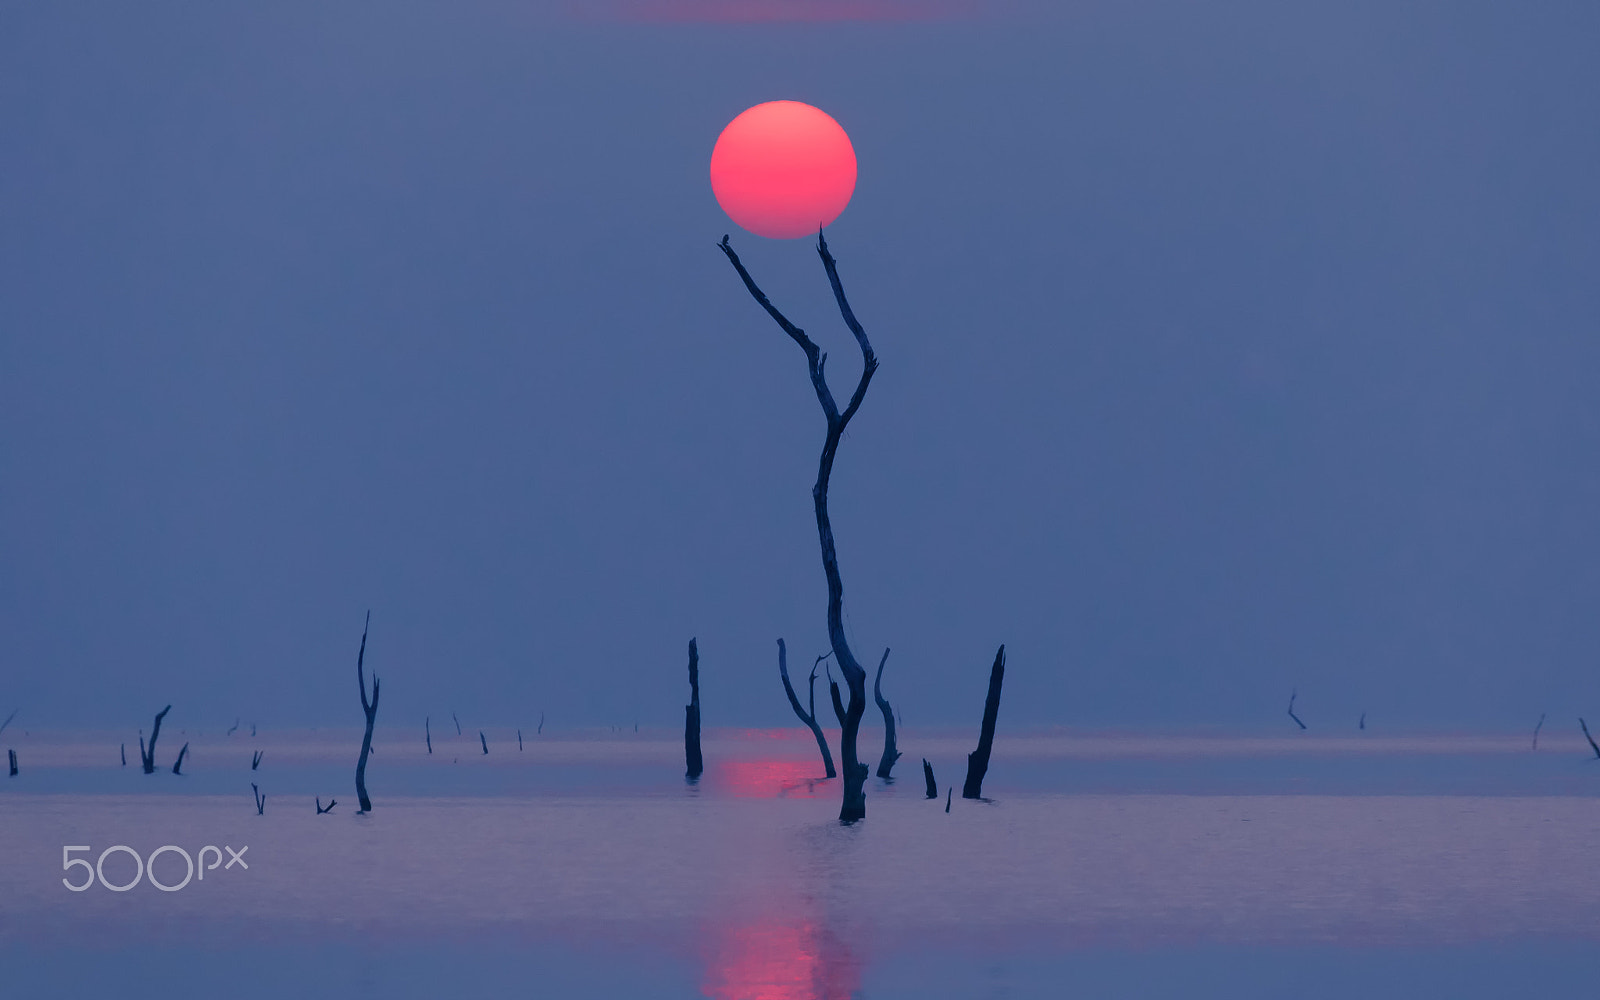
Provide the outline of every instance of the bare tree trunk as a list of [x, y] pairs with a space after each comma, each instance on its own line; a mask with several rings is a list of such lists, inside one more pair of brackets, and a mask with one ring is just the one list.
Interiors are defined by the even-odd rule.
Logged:
[[1580, 717], [1579, 721], [1584, 735], [1595, 754], [1597, 759], [1600, 759], [1600, 744], [1597, 744], [1590, 732], [1584, 720]]
[[999, 649], [991, 671], [978, 748], [968, 756], [968, 770], [963, 789], [963, 797], [967, 799], [981, 799], [982, 784], [989, 764], [1004, 674], [1004, 644]]
[[838, 444], [847, 426], [861, 405], [878, 363], [866, 334], [850, 308], [824, 237], [820, 229], [817, 248], [842, 317], [855, 338], [863, 356], [863, 369], [857, 385], [843, 412], [839, 410], [824, 374], [826, 356], [812, 340], [778, 311], [756, 284], [724, 236], [719, 245], [756, 301], [804, 351], [812, 384], [828, 425], [819, 463], [818, 476], [812, 492], [822, 558], [828, 589], [827, 621], [830, 644], [850, 692], [841, 735], [841, 762], [844, 778], [840, 820], [848, 823], [865, 817], [864, 786], [870, 770], [858, 757], [858, 734], [866, 703], [865, 672], [855, 659], [844, 633], [842, 605], [843, 588], [828, 510], [827, 492]]
[[815, 719], [814, 697], [814, 685], [816, 677], [814, 665], [808, 686], [810, 711], [802, 708], [790, 681], [786, 666], [786, 647], [783, 639], [777, 639], [780, 675], [784, 689], [793, 710], [798, 717], [811, 731], [816, 741], [825, 766], [825, 776], [830, 779], [836, 777], [836, 771], [831, 753], [822, 729]]
[[696, 779], [703, 774], [703, 760], [700, 741], [700, 700], [698, 678], [698, 657], [696, 640], [691, 638], [688, 648], [688, 671], [691, 688], [691, 701], [686, 707], [685, 749], [686, 759], [686, 778]]
[[926, 758], [923, 758], [922, 761], [926, 792], [925, 798], [930, 799], [937, 799], [937, 786], [933, 770]]
[[485, 733], [480, 729], [480, 741], [482, 745], [482, 754], [487, 755], [489, 751], [487, 747]]
[[126, 765], [125, 743], [121, 743], [120, 746], [121, 766], [125, 767]]
[[831, 677], [831, 667], [828, 672], [828, 679], [831, 702], [837, 719], [842, 729], [847, 724], [847, 711], [841, 699], [840, 689], [836, 681]]
[[155, 771], [155, 748], [162, 721], [165, 715], [170, 711], [171, 705], [168, 705], [155, 716], [152, 734], [146, 750], [141, 735], [141, 752], [143, 773], [150, 774]]
[[425, 740], [428, 754], [432, 755], [431, 738], [431, 717], [425, 717]]
[[181, 775], [181, 767], [185, 758], [189, 744], [185, 742], [182, 747], [172, 770], [173, 775]]
[[365, 716], [365, 731], [356, 771], [356, 786], [360, 813], [370, 812], [372, 808], [365, 784], [365, 772], [371, 746], [379, 695], [379, 679], [375, 673], [369, 702], [364, 675], [364, 653], [370, 621], [370, 611], [368, 611], [358, 656], [358, 685], [362, 706]]
[[8, 749], [9, 777], [16, 777], [19, 773], [17, 758], [14, 749]]
[[265, 794], [261, 793], [257, 785], [252, 783], [252, 788], [256, 806], [258, 811], [258, 815], [264, 815], [264, 805], [266, 798]]
[[878, 668], [874, 683], [873, 697], [884, 718], [885, 728], [885, 744], [876, 773], [877, 777], [890, 780], [893, 767], [902, 754], [897, 750], [895, 718], [890, 703], [881, 695], [881, 678], [890, 650], [886, 648]]

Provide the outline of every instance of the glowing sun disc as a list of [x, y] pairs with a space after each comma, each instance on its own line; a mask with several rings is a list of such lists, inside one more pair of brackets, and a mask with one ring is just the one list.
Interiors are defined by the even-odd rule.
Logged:
[[804, 237], [833, 222], [842, 212], [852, 196], [858, 171], [855, 154], [847, 134], [831, 116], [810, 105], [793, 101], [773, 101], [753, 106], [728, 123], [718, 138], [711, 155], [710, 176], [713, 192], [721, 208], [742, 228], [765, 237], [781, 239]]

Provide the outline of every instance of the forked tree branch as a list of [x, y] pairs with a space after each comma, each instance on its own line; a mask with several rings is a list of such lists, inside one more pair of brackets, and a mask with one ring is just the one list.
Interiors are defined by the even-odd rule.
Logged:
[[778, 642], [780, 674], [786, 694], [794, 712], [813, 734], [824, 762], [826, 778], [832, 778], [836, 776], [835, 766], [825, 737], [815, 718], [814, 696], [814, 685], [816, 674], [814, 665], [811, 675], [810, 692], [810, 712], [802, 708], [790, 681], [786, 665], [786, 648], [783, 639], [779, 638]]

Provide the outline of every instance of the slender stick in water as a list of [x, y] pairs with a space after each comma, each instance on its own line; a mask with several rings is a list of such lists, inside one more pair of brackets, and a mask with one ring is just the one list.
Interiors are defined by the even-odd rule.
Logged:
[[370, 609], [367, 614], [358, 656], [358, 685], [362, 706], [366, 720], [364, 736], [356, 771], [356, 785], [360, 814], [370, 812], [372, 807], [365, 785], [365, 773], [368, 757], [370, 753], [374, 726], [379, 697], [379, 679], [375, 673], [369, 702], [364, 675], [364, 653], [370, 621]]

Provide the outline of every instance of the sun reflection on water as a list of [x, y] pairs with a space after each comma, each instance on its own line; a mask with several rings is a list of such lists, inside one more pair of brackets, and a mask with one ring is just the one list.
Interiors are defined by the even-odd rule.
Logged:
[[818, 775], [819, 763], [814, 760], [769, 759], [765, 760], [726, 760], [712, 764], [712, 778], [721, 791], [735, 798], [814, 798], [829, 792], [833, 782]]
[[714, 950], [703, 985], [704, 995], [713, 1000], [845, 1000], [858, 994], [861, 984], [861, 962], [844, 941], [814, 920], [765, 917], [750, 922], [726, 926], [716, 932]]

